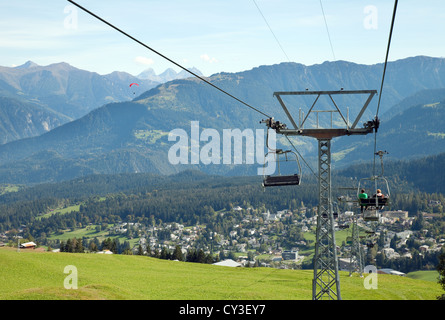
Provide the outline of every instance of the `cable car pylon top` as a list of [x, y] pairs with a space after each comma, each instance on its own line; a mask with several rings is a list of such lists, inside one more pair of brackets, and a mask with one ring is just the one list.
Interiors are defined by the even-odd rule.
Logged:
[[[377, 94], [377, 90], [348, 90], [326, 91], [297, 91], [275, 92], [273, 94], [278, 100], [282, 108], [293, 127], [289, 128], [283, 123], [272, 119], [267, 125], [278, 133], [285, 135], [294, 136], [298, 135], [303, 136], [308, 136], [320, 139], [329, 139], [340, 136], [349, 135], [365, 135], [371, 133], [379, 128], [379, 121], [377, 117], [374, 119], [365, 123], [362, 128], [357, 126], [373, 97]], [[325, 112], [337, 113], [344, 123], [344, 127], [336, 128], [304, 128], [304, 124], [311, 114], [322, 112], [314, 109], [321, 96], [328, 96], [332, 103], [334, 108]], [[348, 117], [342, 112], [333, 98], [334, 95], [359, 95], [357, 94], [368, 95], [356, 118], [351, 125], [347, 119]], [[288, 96], [290, 95], [296, 96], [299, 95], [312, 95], [316, 97], [301, 123], [297, 123], [283, 100], [282, 96]]]

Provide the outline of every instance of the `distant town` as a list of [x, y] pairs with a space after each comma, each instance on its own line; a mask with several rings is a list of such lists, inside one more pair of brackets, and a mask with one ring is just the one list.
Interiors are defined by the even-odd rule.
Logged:
[[[291, 268], [311, 268], [315, 237], [314, 232], [316, 225], [316, 208], [308, 208], [302, 207], [297, 210], [284, 210], [273, 213], [263, 208], [257, 209], [250, 207], [235, 206], [229, 210], [215, 213], [232, 223], [225, 231], [217, 231], [218, 228], [199, 224], [188, 226], [178, 223], [158, 223], [148, 226], [138, 222], [120, 222], [113, 225], [107, 225], [104, 237], [127, 239], [127, 254], [158, 255], [163, 249], [172, 252], [179, 247], [184, 257], [191, 250], [201, 250], [206, 254], [215, 258], [216, 263], [233, 266]], [[398, 261], [412, 261], [419, 257], [437, 256], [444, 247], [445, 239], [434, 234], [429, 228], [431, 222], [440, 215], [425, 212], [415, 217], [409, 215], [408, 211], [394, 210], [396, 211], [382, 211], [379, 220], [373, 223], [365, 222], [360, 215], [357, 222], [360, 232], [360, 247], [362, 251], [363, 266], [376, 263], [381, 268]], [[346, 211], [335, 216], [335, 225], [339, 263], [339, 270], [351, 271], [352, 212]], [[100, 241], [92, 251], [90, 239], [83, 237], [83, 251], [101, 254], [113, 254], [111, 249], [100, 250]], [[0, 245], [16, 245], [16, 240], [9, 239], [7, 231], [0, 234]], [[15, 237], [22, 243], [18, 249], [35, 248], [36, 243], [20, 241], [20, 231]], [[90, 225], [85, 228], [89, 230], [102, 228]], [[428, 206], [438, 206], [442, 204], [431, 201]], [[422, 268], [430, 268], [426, 260], [426, 265], [416, 266]], [[61, 251], [55, 247], [52, 251]], [[405, 273], [397, 271], [401, 276]]]

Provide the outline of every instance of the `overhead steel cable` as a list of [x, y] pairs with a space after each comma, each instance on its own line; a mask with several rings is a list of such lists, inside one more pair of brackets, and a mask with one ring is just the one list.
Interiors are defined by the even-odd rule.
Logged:
[[115, 26], [109, 22], [90, 11], [82, 6], [71, 0], [66, 0], [71, 3], [85, 12], [116, 30], [127, 37], [160, 56], [175, 65], [194, 76], [202, 81], [218, 90], [237, 101], [251, 109], [269, 118], [272, 117], [265, 113], [245, 102], [226, 91], [217, 86], [209, 81], [193, 72], [171, 59], [137, 39]]
[[[390, 29], [386, 53], [382, 78], [380, 89], [378, 102], [375, 120], [378, 121], [378, 115], [380, 107], [381, 100], [383, 88], [386, 72], [387, 65], [390, 48], [392, 37], [397, 8], [398, 0], [395, 0], [393, 11], [392, 19]], [[375, 130], [374, 141], [374, 151], [373, 172], [373, 176], [375, 177], [376, 164], [377, 148], [377, 129]]]
[[336, 68], [338, 73], [339, 79], [341, 82], [342, 75], [341, 71], [338, 65], [336, 57], [334, 50], [333, 45], [331, 38], [327, 21], [325, 13], [322, 2], [322, 0], [319, 0], [320, 5], [323, 16], [324, 21], [327, 34], [331, 50], [333, 58], [333, 62]]
[[327, 33], [328, 39], [330, 44], [331, 50], [334, 60], [335, 61], [336, 59], [334, 51], [333, 46], [331, 39], [329, 30], [325, 14], [323, 6], [322, 1], [320, 0], [320, 5], [322, 12], [324, 20]]
[[390, 48], [393, 30], [395, 19], [398, 1], [399, 0], [395, 0], [394, 6], [393, 13], [390, 30], [388, 41], [386, 54], [383, 72], [381, 84], [379, 97], [376, 115], [377, 118], [379, 110], [381, 99], [383, 87], [386, 71], [387, 64]]
[[279, 46], [289, 62], [291, 62], [291, 61], [288, 56], [280, 42], [273, 31], [267, 20], [261, 10], [257, 4], [255, 0], [252, 0], [255, 5], [257, 8], [262, 17], [269, 29], [276, 41]]

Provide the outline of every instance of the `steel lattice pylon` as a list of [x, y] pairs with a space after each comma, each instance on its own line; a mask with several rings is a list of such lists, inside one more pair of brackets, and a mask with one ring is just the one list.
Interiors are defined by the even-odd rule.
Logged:
[[[351, 90], [329, 91], [310, 91], [275, 92], [274, 95], [278, 100], [293, 127], [288, 129], [283, 123], [276, 121], [272, 118], [266, 121], [267, 126], [273, 129], [278, 133], [287, 136], [306, 136], [318, 139], [319, 170], [318, 174], [319, 202], [317, 218], [316, 238], [314, 262], [314, 274], [312, 292], [312, 300], [330, 299], [341, 300], [338, 268], [337, 251], [335, 240], [334, 221], [331, 196], [331, 140], [336, 137], [348, 135], [365, 135], [371, 133], [378, 128], [379, 122], [377, 118], [371, 121], [366, 122], [362, 128], [356, 127], [377, 90]], [[366, 99], [352, 124], [349, 120], [349, 116], [343, 113], [332, 97], [338, 95], [365, 95]], [[307, 96], [316, 95], [315, 100], [304, 117], [296, 121], [283, 100], [283, 96]], [[327, 110], [316, 110], [315, 107], [321, 96], [328, 96], [334, 108]], [[331, 115], [331, 128], [320, 127], [318, 121], [318, 115], [326, 112]], [[305, 128], [305, 124], [311, 114], [317, 115], [316, 127]], [[340, 124], [334, 127], [332, 119], [334, 114], [338, 115]]]
[[314, 262], [313, 295], [313, 300], [320, 300], [324, 298], [339, 300], [341, 299], [339, 278], [338, 273], [338, 266], [334, 228], [334, 222], [331, 197], [331, 139], [318, 139], [319, 165], [319, 201], [317, 221], [316, 240]]
[[349, 275], [352, 276], [352, 273], [356, 272], [360, 274], [361, 278], [363, 275], [363, 254], [361, 248], [359, 234], [359, 230], [357, 222], [358, 218], [357, 213], [356, 215], [354, 211], [352, 227], [352, 237], [350, 261], [350, 266]]

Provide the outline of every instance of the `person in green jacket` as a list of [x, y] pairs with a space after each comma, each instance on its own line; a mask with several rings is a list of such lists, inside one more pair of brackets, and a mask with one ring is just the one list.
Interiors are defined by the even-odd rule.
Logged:
[[[358, 194], [359, 200], [364, 199], [368, 199], [368, 196], [364, 189], [361, 189], [361, 193], [359, 195]], [[363, 214], [363, 210], [364, 206], [362, 204], [361, 206], [361, 211]]]

